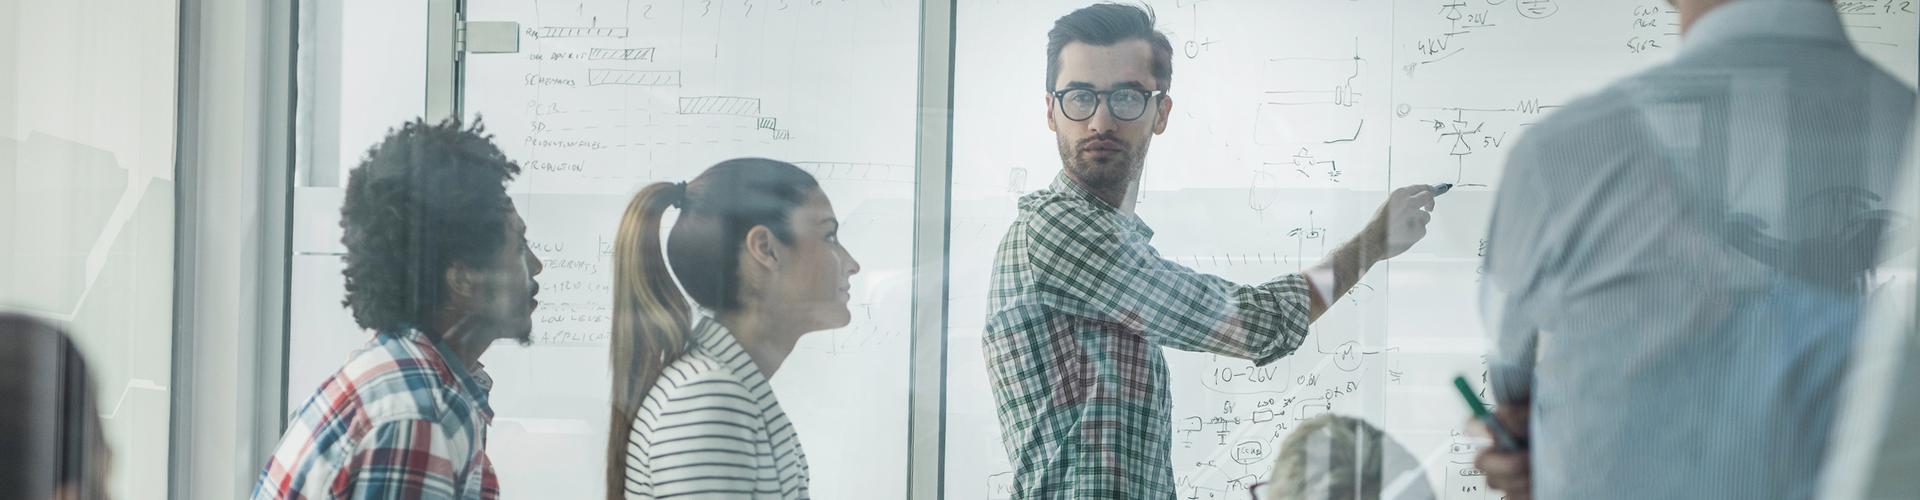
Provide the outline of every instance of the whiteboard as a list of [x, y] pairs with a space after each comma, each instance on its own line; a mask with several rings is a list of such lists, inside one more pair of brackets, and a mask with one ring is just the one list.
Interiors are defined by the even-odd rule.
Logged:
[[[1164, 256], [1196, 269], [1251, 284], [1313, 264], [1356, 231], [1393, 186], [1450, 181], [1459, 187], [1439, 199], [1429, 237], [1408, 253], [1375, 269], [1317, 324], [1299, 352], [1265, 368], [1232, 358], [1167, 350], [1174, 406], [1173, 465], [1181, 499], [1245, 498], [1247, 485], [1268, 479], [1276, 447], [1297, 423], [1325, 412], [1365, 417], [1415, 454], [1440, 498], [1497, 499], [1472, 468], [1473, 442], [1461, 435], [1467, 414], [1449, 380], [1462, 373], [1484, 388], [1486, 344], [1477, 307], [1482, 240], [1506, 149], [1554, 107], [1642, 68], [1668, 60], [1679, 47], [1677, 16], [1664, 1], [1449, 0], [1341, 1], [1149, 0], [1174, 47], [1173, 112], [1166, 134], [1154, 138], [1143, 179], [1140, 214], [1157, 232], [1153, 244]], [[1045, 188], [1060, 169], [1053, 136], [1044, 123], [1045, 34], [1053, 21], [1088, 1], [962, 1], [957, 7], [954, 161], [955, 179], [991, 179], [992, 185], [954, 185], [948, 420], [949, 436], [982, 436], [947, 441], [947, 498], [1008, 498], [1013, 475], [1000, 436], [980, 343], [993, 253], [1021, 194]], [[1906, 2], [1842, 1], [1843, 19], [1863, 52], [1910, 83], [1915, 80], [1915, 15]]]
[[547, 261], [533, 347], [497, 346], [485, 359], [497, 382], [492, 401], [499, 415], [488, 443], [506, 497], [600, 498], [608, 403], [607, 335], [610, 329], [611, 249], [619, 218], [630, 196], [648, 182], [688, 180], [719, 160], [758, 155], [793, 162], [820, 178], [843, 223], [842, 240], [864, 267], [853, 279], [853, 324], [805, 337], [771, 383], [798, 431], [812, 470], [812, 493], [821, 498], [899, 499], [906, 492], [908, 367], [917, 68], [918, 5], [902, 1], [793, 0], [469, 0], [469, 21], [517, 21], [523, 29], [520, 54], [470, 57], [464, 95], [466, 114], [484, 119], [506, 154], [522, 163], [523, 175], [511, 185], [537, 251]]

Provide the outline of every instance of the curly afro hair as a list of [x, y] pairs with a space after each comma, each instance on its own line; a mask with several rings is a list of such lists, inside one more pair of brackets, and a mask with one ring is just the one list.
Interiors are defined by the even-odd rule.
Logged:
[[342, 209], [346, 299], [358, 326], [384, 334], [428, 325], [433, 313], [445, 303], [444, 275], [455, 262], [483, 264], [503, 250], [508, 213], [513, 207], [504, 187], [521, 169], [495, 146], [478, 121], [467, 129], [455, 118], [433, 126], [418, 118], [395, 129], [369, 151], [350, 176]]

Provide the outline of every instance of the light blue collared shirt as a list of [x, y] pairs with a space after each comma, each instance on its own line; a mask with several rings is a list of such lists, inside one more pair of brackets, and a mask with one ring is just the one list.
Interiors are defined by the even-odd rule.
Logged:
[[1860, 56], [1848, 41], [1832, 4], [1819, 0], [1739, 0], [1712, 10], [1694, 24], [1676, 60], [1621, 81], [1555, 112], [1531, 129], [1511, 153], [1494, 212], [1486, 261], [1485, 304], [1496, 350], [1490, 361], [1495, 391], [1504, 402], [1531, 397], [1535, 495], [1547, 499], [1656, 498], [1806, 498], [1813, 492], [1839, 383], [1885, 227], [1904, 223], [1888, 210], [1914, 105], [1914, 91]]

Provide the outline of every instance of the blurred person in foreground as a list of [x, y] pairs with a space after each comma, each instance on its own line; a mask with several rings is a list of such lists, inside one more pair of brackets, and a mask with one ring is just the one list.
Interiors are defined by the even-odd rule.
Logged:
[[11, 313], [0, 313], [0, 402], [0, 454], [0, 498], [30, 500], [104, 500], [109, 498], [106, 486], [112, 453], [105, 440], [89, 367], [70, 336], [52, 324], [33, 317]]
[[1510, 152], [1489, 230], [1483, 305], [1493, 338], [1489, 378], [1503, 425], [1532, 442], [1527, 449], [1484, 448], [1476, 463], [1508, 498], [1673, 498], [1706, 499], [1807, 498], [1813, 493], [1858, 322], [1883, 242], [1905, 238], [1911, 215], [1888, 211], [1915, 105], [1913, 88], [1862, 57], [1849, 40], [1834, 4], [1824, 0], [1676, 0], [1684, 44], [1674, 59], [1569, 103], [1535, 124]]

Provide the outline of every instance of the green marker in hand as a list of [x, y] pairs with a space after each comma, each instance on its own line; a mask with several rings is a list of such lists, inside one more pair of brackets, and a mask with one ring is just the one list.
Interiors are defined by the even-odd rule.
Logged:
[[1497, 445], [1503, 450], [1518, 450], [1522, 449], [1520, 442], [1499, 423], [1475, 394], [1464, 376], [1455, 376], [1454, 384], [1461, 394], [1477, 419], [1481, 421], [1490, 431], [1494, 435]]

